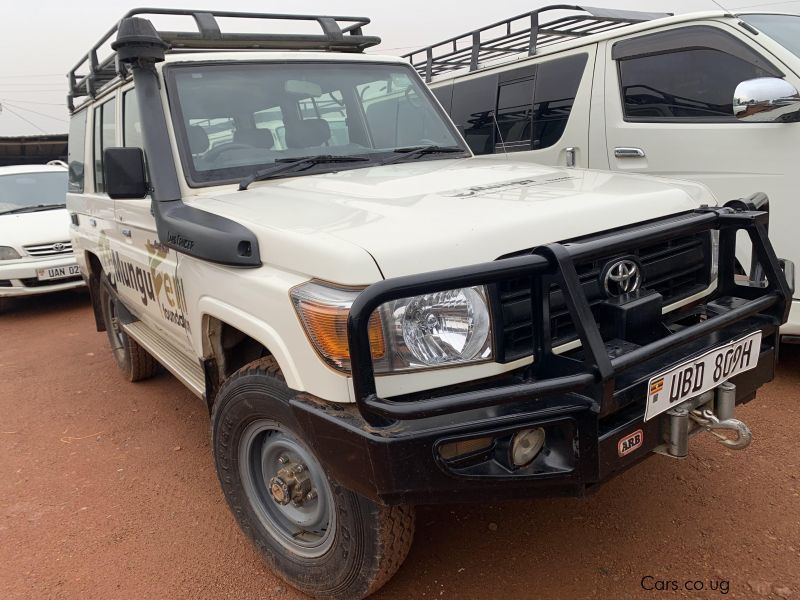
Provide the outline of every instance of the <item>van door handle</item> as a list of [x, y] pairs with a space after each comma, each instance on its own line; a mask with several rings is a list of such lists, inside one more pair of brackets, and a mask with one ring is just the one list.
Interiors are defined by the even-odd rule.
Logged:
[[576, 166], [576, 155], [577, 149], [574, 147], [566, 147], [565, 150], [565, 162], [567, 167], [572, 168]]
[[122, 229], [121, 232], [123, 236], [130, 238], [131, 236], [131, 230], [129, 229]]
[[617, 147], [614, 151], [615, 157], [620, 158], [643, 158], [646, 156], [645, 152], [641, 148], [629, 147]]

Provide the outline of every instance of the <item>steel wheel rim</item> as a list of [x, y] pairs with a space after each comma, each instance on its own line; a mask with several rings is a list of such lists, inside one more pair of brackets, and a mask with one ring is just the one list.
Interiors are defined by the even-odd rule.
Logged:
[[[335, 514], [332, 491], [321, 466], [311, 452], [307, 449], [283, 425], [263, 418], [248, 425], [243, 434], [239, 446], [239, 469], [245, 493], [260, 522], [276, 541], [292, 552], [306, 558], [316, 558], [325, 554], [330, 548], [333, 542], [335, 526]], [[277, 474], [282, 465], [279, 461], [279, 457], [287, 457], [304, 465], [312, 482], [317, 497], [298, 507], [291, 503], [284, 506], [275, 501], [269, 491], [270, 479]]]
[[107, 325], [112, 352], [119, 357], [123, 356], [124, 352], [126, 335], [121, 326], [119, 320], [117, 313], [117, 302], [110, 293], [107, 297], [107, 312], [109, 317]]

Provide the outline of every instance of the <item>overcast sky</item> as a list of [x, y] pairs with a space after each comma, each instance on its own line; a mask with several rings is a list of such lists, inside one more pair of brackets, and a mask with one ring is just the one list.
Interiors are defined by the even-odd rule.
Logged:
[[[66, 73], [102, 34], [128, 10], [138, 4], [127, 0], [108, 0], [93, 2], [54, 0], [4, 0], [0, 32], [0, 135], [24, 135], [42, 133], [63, 133], [67, 131], [66, 92]], [[396, 2], [355, 0], [296, 0], [292, 4], [254, 0], [142, 0], [141, 4], [149, 6], [218, 8], [228, 10], [286, 12], [367, 16], [373, 20], [366, 32], [383, 38], [383, 44], [371, 52], [398, 54], [543, 6], [546, 2], [525, 0], [504, 0], [500, 2], [478, 2], [474, 0], [401, 0]], [[654, 0], [590, 0], [588, 5], [653, 11], [684, 12], [716, 8], [712, 0], [681, 0], [669, 2]], [[720, 0], [728, 10], [761, 6], [766, 10], [783, 10], [800, 13], [800, 0], [779, 3], [774, 0]]]

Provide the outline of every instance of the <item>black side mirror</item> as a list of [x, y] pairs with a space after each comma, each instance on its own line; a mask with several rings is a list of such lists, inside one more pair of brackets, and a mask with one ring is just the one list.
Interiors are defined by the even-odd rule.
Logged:
[[106, 191], [112, 199], [131, 199], [144, 198], [149, 191], [146, 176], [143, 151], [137, 147], [112, 147], [104, 150], [103, 159], [103, 165]]

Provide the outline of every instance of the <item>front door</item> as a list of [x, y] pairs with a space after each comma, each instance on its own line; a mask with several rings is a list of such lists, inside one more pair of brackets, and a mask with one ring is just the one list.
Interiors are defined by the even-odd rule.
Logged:
[[606, 81], [605, 98], [607, 133], [607, 158], [612, 170], [694, 180], [709, 185], [720, 203], [764, 191], [771, 200], [770, 236], [779, 256], [800, 262], [800, 245], [796, 230], [800, 215], [800, 203], [795, 196], [798, 185], [797, 150], [800, 139], [800, 124], [738, 122], [733, 116], [732, 104], [735, 87], [743, 81], [760, 77], [783, 77], [800, 89], [800, 81], [795, 74], [752, 42], [737, 28], [723, 23], [709, 22], [671, 28], [648, 34], [621, 38], [600, 51], [606, 55]]
[[[123, 199], [114, 201], [115, 229], [110, 245], [111, 253], [110, 266], [117, 292], [131, 311], [141, 320], [180, 348], [188, 347], [188, 328], [187, 307], [182, 281], [176, 276], [177, 264], [177, 252], [160, 244], [151, 210], [151, 198], [139, 199]], [[129, 89], [118, 96], [120, 108], [117, 117], [119, 127], [117, 144], [121, 141], [122, 145], [142, 147], [139, 112], [134, 89]], [[108, 144], [101, 144], [95, 151], [101, 151]]]

